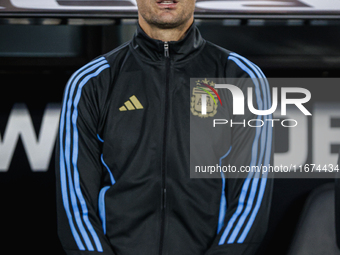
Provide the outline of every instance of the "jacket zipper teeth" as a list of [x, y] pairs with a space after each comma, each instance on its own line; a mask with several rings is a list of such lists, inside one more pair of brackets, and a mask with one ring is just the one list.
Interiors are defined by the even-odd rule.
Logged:
[[169, 101], [168, 103], [169, 97], [169, 85], [170, 63], [169, 50], [169, 46], [168, 42], [164, 42], [164, 49], [166, 76], [165, 100], [164, 119], [164, 123], [163, 144], [162, 165], [162, 173], [161, 171], [162, 179], [162, 201], [161, 212], [162, 210], [161, 217], [161, 227], [160, 240], [159, 255], [162, 255], [163, 251], [164, 236], [165, 228], [165, 220], [166, 198], [166, 148], [167, 132], [168, 107]]

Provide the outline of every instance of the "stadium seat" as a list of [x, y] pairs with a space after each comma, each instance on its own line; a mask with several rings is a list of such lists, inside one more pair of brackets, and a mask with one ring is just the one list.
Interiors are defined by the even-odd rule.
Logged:
[[309, 195], [297, 226], [295, 235], [287, 255], [326, 255], [324, 254], [340, 255], [340, 251], [336, 244], [335, 215], [335, 205], [334, 201], [335, 199], [334, 184], [333, 182], [327, 183], [317, 188]]

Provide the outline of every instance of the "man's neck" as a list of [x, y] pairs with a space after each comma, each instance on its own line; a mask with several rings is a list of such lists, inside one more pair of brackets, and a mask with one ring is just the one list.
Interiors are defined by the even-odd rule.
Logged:
[[154, 39], [160, 40], [165, 42], [170, 41], [178, 41], [185, 37], [186, 32], [193, 22], [193, 17], [184, 24], [178, 27], [174, 28], [165, 28], [167, 29], [157, 27], [157, 26], [147, 23], [140, 15], [139, 18], [139, 24], [145, 33], [150, 37]]

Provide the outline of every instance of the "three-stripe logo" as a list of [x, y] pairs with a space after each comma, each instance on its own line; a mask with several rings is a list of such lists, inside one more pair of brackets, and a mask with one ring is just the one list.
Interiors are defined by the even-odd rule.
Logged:
[[89, 216], [86, 198], [83, 194], [80, 175], [78, 167], [79, 143], [78, 124], [78, 106], [81, 99], [83, 87], [87, 85], [89, 80], [98, 76], [101, 72], [110, 67], [106, 59], [103, 56], [89, 63], [74, 73], [68, 82], [65, 91], [60, 119], [59, 136], [59, 162], [62, 199], [63, 204], [70, 228], [72, 234], [79, 250], [85, 250], [103, 252], [103, 248], [98, 235]]
[[139, 109], [143, 109], [143, 105], [140, 102], [135, 95], [132, 96], [128, 99], [130, 100], [127, 100], [124, 104], [124, 105], [119, 108], [119, 111], [127, 111]]

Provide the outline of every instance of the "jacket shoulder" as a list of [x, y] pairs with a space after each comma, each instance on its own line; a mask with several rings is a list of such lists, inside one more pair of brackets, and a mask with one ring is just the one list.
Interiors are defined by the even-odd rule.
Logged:
[[229, 77], [252, 77], [252, 76], [264, 78], [264, 75], [259, 67], [255, 64], [245, 57], [237, 53], [230, 50], [226, 49], [211, 42], [207, 41], [207, 50], [215, 55], [217, 54], [222, 62], [226, 67], [226, 75]]
[[109, 52], [105, 54], [98, 56], [86, 64], [81, 67], [73, 73], [68, 82], [65, 89], [66, 93], [69, 90], [73, 91], [78, 89], [83, 91], [83, 93], [93, 94], [97, 95], [102, 94], [101, 96], [107, 94], [111, 84], [113, 75], [113, 70], [119, 69], [120, 62], [123, 61], [127, 53], [128, 47], [129, 42], [123, 44]]
[[231, 51], [220, 46], [209, 41], [206, 41], [206, 46], [207, 50], [217, 52], [225, 56], [226, 57], [230, 56], [228, 55], [233, 51]]
[[129, 50], [129, 47], [130, 41], [127, 41], [127, 42], [121, 45], [107, 53], [101, 56], [105, 57], [108, 62], [112, 67], [117, 61], [117, 60], [122, 59], [125, 57]]
[[266, 78], [261, 69], [255, 64], [251, 61], [245, 57], [241, 55], [234, 52], [231, 52], [229, 56], [228, 57], [228, 65], [229, 69], [235, 73], [239, 75], [236, 77], [260, 78]]
[[[70, 80], [78, 79], [76, 80], [81, 80], [86, 83], [90, 81], [98, 81], [93, 83], [97, 84], [100, 83], [102, 85], [106, 84], [110, 84], [112, 76], [112, 69], [116, 69], [120, 62], [119, 59], [123, 59], [126, 54], [128, 47], [128, 42], [123, 44], [109, 52], [105, 54], [98, 56], [77, 70], [72, 76]], [[87, 79], [83, 79], [83, 77], [88, 77]]]

